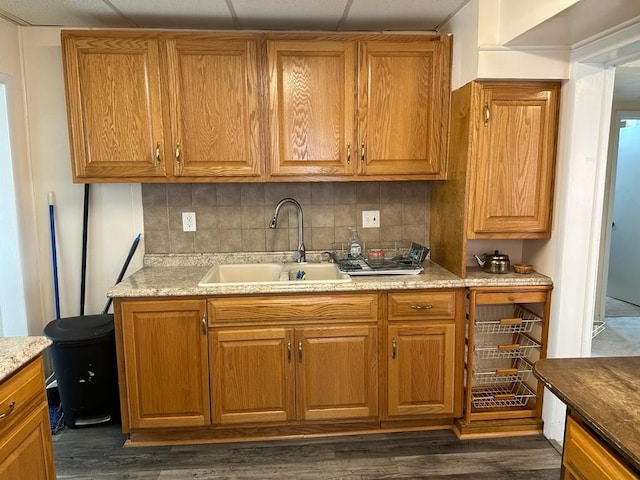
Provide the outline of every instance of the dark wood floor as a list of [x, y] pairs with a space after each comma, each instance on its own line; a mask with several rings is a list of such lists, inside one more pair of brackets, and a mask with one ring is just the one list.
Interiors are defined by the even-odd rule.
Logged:
[[547, 440], [540, 436], [533, 436], [459, 441], [451, 431], [357, 436], [321, 439], [165, 447], [145, 447], [123, 448], [124, 437], [120, 432], [119, 424], [72, 429], [66, 429], [54, 436], [54, 451], [58, 479], [250, 479], [254, 480], [287, 479], [304, 480], [351, 479], [510, 480], [543, 480], [560, 479], [560, 455]]

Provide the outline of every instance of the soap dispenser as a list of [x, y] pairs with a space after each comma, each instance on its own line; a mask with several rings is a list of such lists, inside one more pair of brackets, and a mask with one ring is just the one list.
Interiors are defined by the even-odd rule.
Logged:
[[350, 227], [351, 233], [349, 240], [349, 256], [352, 258], [357, 258], [361, 256], [362, 250], [362, 246], [357, 233], [357, 227], [353, 226], [355, 227]]

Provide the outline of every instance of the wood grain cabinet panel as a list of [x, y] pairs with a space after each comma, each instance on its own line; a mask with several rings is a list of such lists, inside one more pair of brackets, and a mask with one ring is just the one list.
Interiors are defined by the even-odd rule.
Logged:
[[387, 369], [387, 414], [390, 419], [409, 417], [454, 417], [462, 414], [463, 335], [464, 295], [461, 289], [443, 290], [392, 292], [387, 294], [387, 324], [385, 354]]
[[206, 321], [206, 300], [169, 300], [163, 301], [142, 300], [121, 302], [121, 314], [125, 379], [120, 381], [121, 389], [126, 386], [128, 404], [122, 406], [128, 410], [129, 427], [134, 428], [200, 426], [210, 424], [209, 381]]
[[272, 148], [271, 176], [336, 175], [353, 175], [357, 148], [353, 121], [355, 88], [354, 75], [354, 44], [349, 41], [317, 41], [273, 40], [268, 42], [270, 109]]
[[62, 31], [62, 41], [74, 182], [103, 182], [134, 181], [157, 182], [202, 181], [207, 178], [236, 181], [260, 180], [263, 171], [261, 157], [264, 149], [261, 125], [265, 123], [260, 99], [262, 95], [258, 56], [260, 41], [258, 35], [163, 32], [85, 31]]
[[181, 36], [166, 41], [169, 84], [169, 102], [171, 114], [171, 144], [166, 147], [172, 154], [175, 176], [210, 177], [258, 177], [262, 174], [260, 125], [265, 122], [261, 120], [259, 103], [260, 87], [258, 69], [258, 42], [255, 38], [245, 39], [221, 38], [215, 36], [187, 37]]
[[558, 84], [498, 84], [489, 83], [480, 85], [477, 102], [483, 111], [483, 120], [476, 119], [478, 136], [477, 159], [472, 168], [469, 210], [468, 238], [482, 238], [509, 237], [514, 234], [516, 238], [544, 238], [550, 236], [552, 198], [556, 145], [559, 89]]
[[388, 411], [390, 417], [401, 415], [414, 415], [453, 414], [454, 408], [455, 325], [450, 325], [388, 326], [389, 344]]
[[429, 42], [419, 41], [395, 42], [372, 41], [359, 43], [359, 145], [364, 155], [360, 163], [360, 173], [367, 176], [378, 175], [417, 175], [444, 178], [448, 137], [449, 73], [447, 42]]
[[164, 152], [163, 96], [161, 90], [159, 45], [156, 39], [143, 35], [134, 36], [88, 35], [74, 36], [62, 32], [62, 46], [67, 99], [67, 109], [74, 180], [78, 182], [93, 178], [118, 178], [124, 180], [137, 177], [163, 177], [167, 174]]
[[269, 69], [270, 133], [272, 140], [271, 179], [349, 180], [434, 179], [446, 178], [449, 109], [451, 39], [447, 36], [405, 36], [377, 35], [308, 37], [289, 35], [289, 39], [271, 35], [266, 43]]
[[640, 477], [633, 472], [621, 459], [586, 429], [581, 426], [579, 422], [568, 416], [566, 423], [562, 463], [562, 479], [567, 480], [577, 479], [584, 480], [638, 480]]
[[36, 359], [11, 376], [0, 385], [0, 466], [0, 479], [5, 480], [52, 480], [56, 479], [47, 400], [45, 390], [43, 364], [42, 357], [38, 355]]
[[295, 363], [293, 357], [293, 330], [289, 328], [246, 328], [248, 329], [210, 330], [211, 393], [214, 424], [238, 424], [243, 423], [287, 421], [295, 418], [293, 385]]

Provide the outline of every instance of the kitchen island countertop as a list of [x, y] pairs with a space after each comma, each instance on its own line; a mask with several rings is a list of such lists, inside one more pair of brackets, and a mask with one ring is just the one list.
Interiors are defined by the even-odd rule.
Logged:
[[596, 433], [634, 468], [640, 473], [640, 384], [640, 357], [594, 357], [590, 358], [554, 359], [539, 360], [534, 366], [534, 373], [545, 385], [553, 393], [573, 411], [579, 414]]
[[24, 365], [36, 357], [52, 343], [50, 340], [43, 336], [26, 336], [22, 337], [0, 337], [0, 382], [1, 382], [18, 370]]

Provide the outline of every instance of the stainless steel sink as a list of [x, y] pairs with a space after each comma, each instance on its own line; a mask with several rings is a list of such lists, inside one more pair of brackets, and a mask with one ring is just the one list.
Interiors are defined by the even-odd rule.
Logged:
[[199, 287], [206, 287], [224, 285], [277, 284], [292, 284], [297, 283], [350, 282], [352, 277], [339, 271], [335, 264], [294, 263], [290, 264], [278, 263], [249, 263], [245, 264], [223, 264], [212, 267], [205, 275], [198, 284]]

